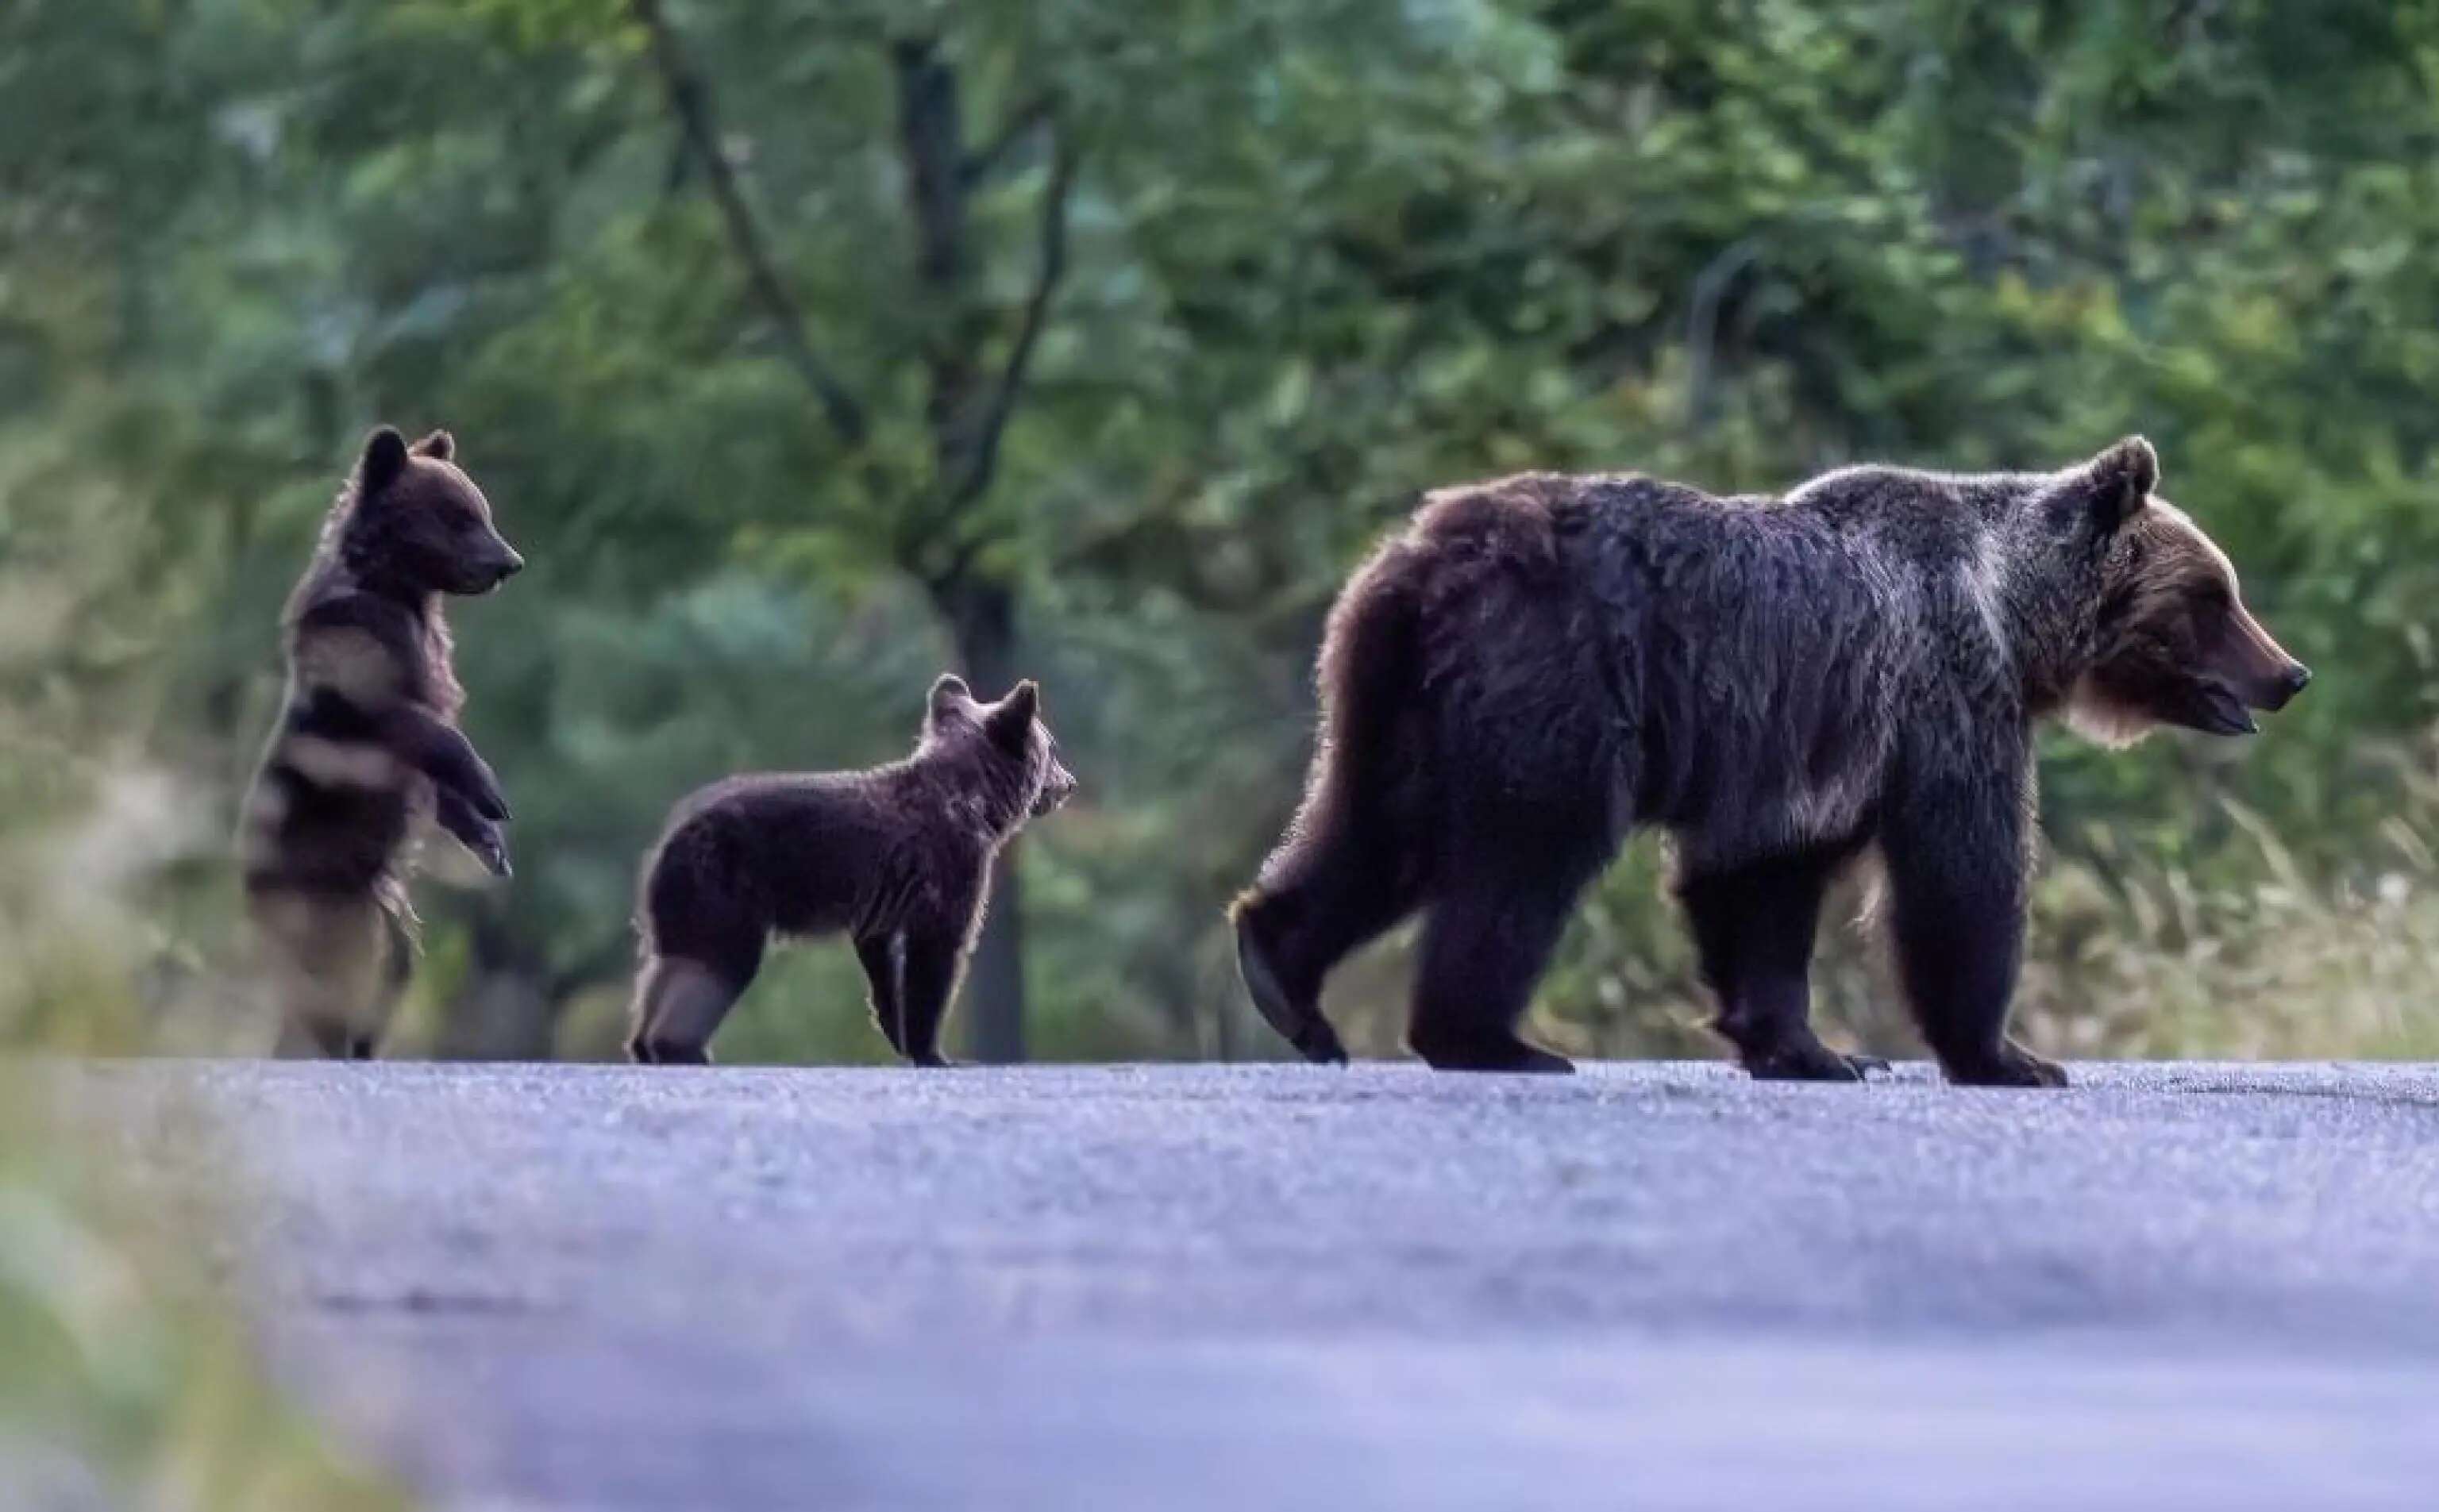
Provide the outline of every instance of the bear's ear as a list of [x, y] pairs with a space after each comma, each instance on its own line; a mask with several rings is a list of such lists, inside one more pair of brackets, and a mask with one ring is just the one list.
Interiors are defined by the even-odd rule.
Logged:
[[968, 685], [954, 673], [943, 673], [933, 685], [928, 698], [928, 717], [935, 724], [955, 716], [970, 707], [972, 701]]
[[383, 425], [375, 429], [367, 438], [357, 470], [360, 495], [368, 495], [382, 491], [404, 471], [408, 454], [406, 444], [401, 433], [392, 426]]
[[1008, 695], [993, 707], [986, 720], [986, 728], [995, 740], [1009, 751], [1022, 751], [1028, 745], [1031, 727], [1038, 712], [1039, 695], [1037, 684], [1028, 679], [1020, 682]]
[[2083, 471], [2093, 519], [2103, 532], [2112, 531], [2142, 507], [2157, 487], [2160, 470], [2157, 455], [2149, 442], [2140, 436], [2127, 436], [2085, 464]]
[[454, 455], [454, 436], [444, 429], [436, 429], [411, 447], [413, 454], [437, 460], [450, 461]]

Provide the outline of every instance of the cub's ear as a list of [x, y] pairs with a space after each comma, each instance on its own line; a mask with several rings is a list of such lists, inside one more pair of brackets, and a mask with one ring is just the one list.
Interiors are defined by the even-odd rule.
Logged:
[[413, 454], [437, 460], [448, 461], [454, 456], [454, 444], [453, 436], [445, 429], [436, 429], [412, 446]]
[[2112, 531], [2139, 510], [2156, 489], [2159, 476], [2159, 460], [2150, 443], [2139, 435], [2125, 437], [2092, 459], [2083, 469], [2093, 519], [2103, 531]]
[[962, 712], [970, 707], [972, 701], [968, 685], [954, 673], [943, 673], [933, 685], [928, 698], [928, 716], [933, 721], [937, 722]]
[[367, 438], [357, 470], [360, 495], [370, 495], [383, 489], [400, 475], [407, 463], [408, 450], [401, 434], [392, 426], [383, 425], [375, 429]]
[[1039, 693], [1037, 685], [1030, 679], [1020, 682], [1010, 693], [992, 708], [986, 720], [986, 727], [989, 734], [1004, 746], [1012, 750], [1023, 750], [1029, 739], [1030, 730], [1038, 712]]

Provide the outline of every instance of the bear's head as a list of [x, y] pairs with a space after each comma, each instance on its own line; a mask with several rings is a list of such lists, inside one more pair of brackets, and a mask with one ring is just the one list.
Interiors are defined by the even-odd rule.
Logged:
[[525, 565], [522, 557], [496, 532], [486, 497], [455, 462], [454, 440], [447, 431], [436, 431], [410, 446], [396, 429], [383, 425], [369, 436], [353, 476], [341, 525], [340, 550], [350, 572], [368, 587], [413, 596], [433, 593], [477, 595], [490, 591]]
[[925, 720], [924, 744], [965, 749], [980, 756], [996, 771], [1011, 777], [1017, 809], [1007, 818], [1038, 817], [1058, 809], [1074, 793], [1077, 781], [1063, 763], [1058, 742], [1040, 713], [1039, 686], [1031, 680], [1021, 681], [1005, 698], [992, 704], [976, 702], [962, 678], [943, 673], [931, 688]]
[[2285, 651], [2245, 607], [2230, 560], [2185, 513], [2155, 495], [2160, 468], [2153, 449], [2142, 437], [2127, 437], [2065, 476], [2061, 496], [2099, 553], [2100, 586], [2088, 659], [2066, 699], [2068, 721], [2079, 732], [2110, 745], [2127, 744], [2163, 723], [2226, 737], [2256, 733], [2254, 711], [2275, 711], [2288, 703], [2310, 680], [2310, 671]]

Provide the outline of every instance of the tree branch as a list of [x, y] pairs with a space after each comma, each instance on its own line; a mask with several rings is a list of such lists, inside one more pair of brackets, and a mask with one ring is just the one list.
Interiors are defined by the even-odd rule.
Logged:
[[861, 445], [869, 431], [863, 409], [813, 347], [804, 312], [781, 277], [723, 146], [709, 94], [668, 23], [658, 0], [631, 0], [632, 11], [648, 32], [651, 54], [688, 148], [704, 171], [735, 251], [744, 264], [753, 293], [777, 326], [786, 358], [812, 391], [831, 430], [848, 446]]
[[952, 499], [952, 507], [963, 507], [987, 489], [995, 472], [1000, 441], [1020, 395], [1052, 303], [1065, 272], [1067, 216], [1079, 153], [1055, 120], [1050, 124], [1054, 133], [1049, 181], [1044, 191], [1039, 235], [1039, 261], [1035, 283], [999, 381], [979, 421], [967, 471]]
[[963, 180], [970, 188], [988, 176], [1021, 139], [1035, 128], [1050, 122], [1055, 106], [1055, 95], [1045, 91], [1029, 99], [1014, 113], [997, 135], [986, 146], [967, 155], [962, 168]]

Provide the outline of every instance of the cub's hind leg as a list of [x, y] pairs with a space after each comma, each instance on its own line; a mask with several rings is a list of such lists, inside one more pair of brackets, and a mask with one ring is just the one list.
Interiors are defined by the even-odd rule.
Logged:
[[346, 1042], [346, 1057], [352, 1059], [370, 1060], [375, 1057], [412, 979], [418, 939], [403, 911], [406, 903], [401, 896], [383, 904], [382, 912], [383, 955], [379, 982], [368, 1012]]
[[627, 1050], [632, 1060], [646, 1064], [710, 1064], [709, 1041], [751, 978], [736, 982], [721, 970], [703, 963], [679, 956], [657, 956], [646, 962], [637, 982]]
[[666, 841], [650, 861], [643, 890], [644, 960], [633, 989], [628, 1054], [634, 1062], [650, 1064], [709, 1064], [709, 1042], [735, 1003], [757, 977], [768, 943], [770, 918], [748, 890], [739, 890], [736, 861], [699, 835], [681, 829]]
[[388, 915], [373, 898], [278, 888], [257, 892], [249, 901], [268, 989], [277, 1002], [280, 1023], [276, 1052], [282, 1058], [359, 1058], [379, 1035], [398, 991], [391, 979], [405, 959], [391, 943]]

